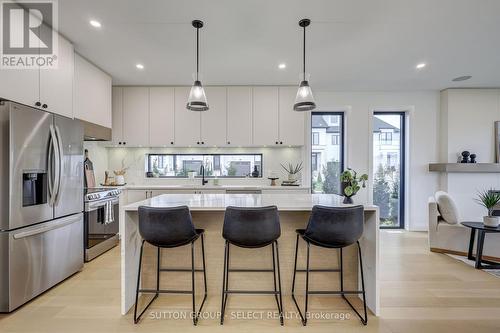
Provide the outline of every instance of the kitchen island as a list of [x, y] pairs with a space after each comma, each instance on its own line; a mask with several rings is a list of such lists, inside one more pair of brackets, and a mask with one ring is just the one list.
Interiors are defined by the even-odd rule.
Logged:
[[[277, 206], [280, 214], [281, 234], [279, 241], [280, 260], [283, 294], [289, 298], [293, 271], [296, 229], [306, 227], [311, 210], [314, 205], [343, 206], [341, 196], [326, 194], [165, 194], [126, 205], [120, 208], [121, 232], [121, 310], [123, 316], [134, 306], [141, 238], [138, 231], [138, 206], [169, 207], [185, 205], [190, 208], [195, 228], [204, 228], [206, 233], [205, 246], [207, 273], [208, 297], [220, 299], [221, 295], [224, 245], [222, 234], [223, 219], [226, 207], [231, 206], [248, 207]], [[379, 293], [379, 214], [377, 206], [364, 205], [365, 215], [364, 232], [360, 242], [362, 248], [365, 277], [367, 305], [374, 315], [378, 315], [380, 310]], [[269, 268], [272, 264], [270, 247], [249, 250], [232, 246], [231, 267]], [[344, 283], [346, 289], [357, 289], [360, 283], [356, 247], [350, 246], [344, 250]], [[161, 265], [171, 268], [190, 267], [190, 246], [185, 246], [180, 248], [163, 250]], [[315, 247], [311, 248], [311, 268], [335, 268], [338, 264], [337, 250]], [[141, 281], [143, 287], [153, 286], [156, 280], [156, 249], [145, 245]], [[242, 289], [272, 289], [272, 277], [261, 273], [257, 274], [236, 276], [233, 283]], [[311, 277], [310, 285], [316, 290], [327, 289], [339, 289], [339, 274], [321, 273]], [[162, 277], [161, 286], [170, 289], [190, 289], [190, 274], [167, 272], [168, 277]], [[301, 241], [299, 245], [298, 267], [305, 266], [305, 242]], [[304, 279], [297, 278], [296, 295], [303, 295]], [[201, 248], [197, 241], [195, 260], [199, 268], [201, 261]], [[201, 295], [202, 285], [201, 273], [197, 280], [196, 288]]]

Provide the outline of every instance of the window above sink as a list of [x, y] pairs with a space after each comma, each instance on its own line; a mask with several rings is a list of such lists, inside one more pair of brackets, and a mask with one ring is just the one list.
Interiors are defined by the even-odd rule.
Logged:
[[196, 177], [201, 176], [200, 171], [202, 164], [205, 168], [205, 177], [237, 178], [254, 177], [262, 178], [262, 154], [147, 154], [145, 170], [147, 177], [174, 178], [189, 178], [190, 174]]

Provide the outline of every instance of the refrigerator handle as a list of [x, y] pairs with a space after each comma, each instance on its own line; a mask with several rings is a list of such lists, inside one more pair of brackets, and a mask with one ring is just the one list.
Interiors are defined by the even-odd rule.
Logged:
[[59, 128], [56, 124], [55, 128], [55, 132], [57, 139], [58, 150], [59, 152], [57, 161], [59, 172], [56, 176], [58, 179], [56, 192], [55, 190], [55, 202], [57, 203], [59, 199], [61, 186], [63, 170], [64, 165], [63, 164], [63, 148], [62, 137]]
[[[60, 154], [60, 147], [57, 143], [58, 141], [56, 136], [56, 132], [53, 125], [50, 125], [50, 132], [51, 140], [50, 138], [49, 159], [49, 188], [50, 200], [49, 205], [54, 206], [56, 200], [57, 194], [59, 188], [60, 176], [60, 165], [57, 160]], [[52, 163], [52, 156], [56, 157], [55, 163]], [[52, 168], [52, 164], [54, 164], [54, 173], [53, 175]], [[50, 153], [53, 152], [53, 154]]]

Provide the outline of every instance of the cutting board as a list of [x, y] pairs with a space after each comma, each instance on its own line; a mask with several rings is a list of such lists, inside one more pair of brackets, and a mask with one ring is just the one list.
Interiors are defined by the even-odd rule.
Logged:
[[89, 162], [91, 161], [87, 159], [84, 163], [85, 179], [86, 186], [87, 188], [91, 188], [96, 187], [95, 178], [92, 162]]

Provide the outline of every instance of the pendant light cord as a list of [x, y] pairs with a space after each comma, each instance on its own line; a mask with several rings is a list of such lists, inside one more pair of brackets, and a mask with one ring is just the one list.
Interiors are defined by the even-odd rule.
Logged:
[[306, 72], [305, 68], [306, 64], [305, 56], [306, 58], [306, 28], [304, 25], [303, 30], [303, 80], [305, 81]]
[[196, 46], [196, 81], [198, 81], [199, 65], [199, 29], [197, 26], [196, 31], [196, 41], [197, 39]]

